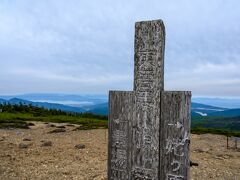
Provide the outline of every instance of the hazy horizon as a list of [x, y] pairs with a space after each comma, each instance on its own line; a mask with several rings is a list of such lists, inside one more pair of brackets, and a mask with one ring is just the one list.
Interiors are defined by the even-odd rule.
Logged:
[[[46, 92], [27, 92], [25, 93], [20, 93], [6, 94], [8, 93], [4, 94], [0, 94], [0, 97], [5, 96], [13, 96], [30, 95], [34, 95], [38, 94], [45, 95], [69, 95], [86, 96], [108, 96], [108, 93], [110, 92], [104, 93], [72, 93], [56, 92], [57, 93], [51, 92], [52, 93]], [[238, 97], [239, 96], [234, 97], [236, 96], [200, 96], [192, 94], [192, 98], [201, 98], [218, 99], [239, 99], [240, 101], [240, 96]]]
[[[11, 100], [9, 99], [18, 98], [24, 100], [33, 101], [31, 102], [54, 103], [61, 104], [76, 107], [82, 107], [84, 106], [100, 104], [108, 102], [108, 95], [106, 94], [72, 94], [52, 93], [34, 93], [30, 94], [8, 95], [1, 95], [0, 93], [0, 99]], [[222, 98], [216, 97], [196, 97], [192, 96], [192, 102], [197, 103], [214, 106], [216, 107], [229, 108], [240, 108], [240, 98], [228, 98], [230, 97], [225, 98], [221, 97]]]

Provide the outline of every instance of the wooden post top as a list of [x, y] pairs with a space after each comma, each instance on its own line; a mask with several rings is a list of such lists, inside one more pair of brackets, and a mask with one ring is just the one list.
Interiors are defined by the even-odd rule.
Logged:
[[134, 57], [135, 55], [134, 78], [134, 91], [142, 91], [144, 88], [146, 92], [150, 89], [155, 87], [160, 90], [164, 90], [164, 58], [165, 36], [165, 28], [162, 20], [156, 20], [152, 21], [146, 21], [136, 22], [135, 27], [135, 50]]

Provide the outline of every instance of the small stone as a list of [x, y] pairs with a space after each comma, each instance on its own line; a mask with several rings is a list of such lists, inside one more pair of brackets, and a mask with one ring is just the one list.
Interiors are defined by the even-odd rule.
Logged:
[[56, 125], [52, 124], [47, 124], [47, 127], [56, 127]]
[[25, 134], [22, 132], [17, 130], [16, 133], [18, 135]]
[[80, 149], [84, 149], [85, 147], [85, 145], [83, 144], [79, 144], [75, 145], [75, 148]]
[[207, 148], [198, 148], [194, 150], [195, 152], [200, 153], [206, 153], [211, 149]]
[[52, 144], [52, 141], [42, 141], [43, 143], [42, 142], [41, 147], [47, 147], [52, 146], [53, 142]]
[[57, 133], [66, 132], [66, 130], [64, 129], [55, 129], [49, 132], [50, 133]]
[[74, 127], [76, 126], [73, 124], [68, 124], [65, 126]]
[[56, 126], [56, 128], [67, 128], [64, 126]]
[[89, 130], [89, 127], [85, 126], [80, 126], [76, 128], [71, 131], [85, 130]]
[[214, 155], [214, 158], [219, 160], [223, 160], [225, 159], [221, 156], [216, 155], [215, 157]]
[[25, 149], [29, 147], [30, 145], [31, 144], [20, 143], [19, 146], [20, 149]]
[[31, 141], [31, 138], [24, 138], [23, 141]]
[[5, 137], [0, 137], [0, 141], [4, 141], [5, 139]]
[[27, 123], [27, 126], [35, 126], [35, 124], [33, 123]]
[[198, 166], [200, 164], [190, 161], [190, 166]]

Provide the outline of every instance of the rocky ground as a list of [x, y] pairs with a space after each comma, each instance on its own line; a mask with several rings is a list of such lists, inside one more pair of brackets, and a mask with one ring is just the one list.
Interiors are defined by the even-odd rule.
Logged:
[[[63, 179], [97, 180], [106, 179], [107, 155], [107, 129], [89, 130], [75, 130], [76, 126], [64, 124], [53, 124], [35, 123], [35, 126], [27, 130], [18, 129], [6, 130], [0, 129], [0, 179], [6, 180], [31, 179], [54, 179], [58, 180]], [[209, 179], [222, 180], [240, 180], [240, 146], [238, 150], [232, 148], [226, 149], [226, 137], [218, 135], [213, 135], [208, 134], [204, 135], [191, 135], [191, 160], [200, 165], [191, 167], [191, 179], [198, 180], [205, 180]], [[233, 141], [229, 145], [234, 147]]]

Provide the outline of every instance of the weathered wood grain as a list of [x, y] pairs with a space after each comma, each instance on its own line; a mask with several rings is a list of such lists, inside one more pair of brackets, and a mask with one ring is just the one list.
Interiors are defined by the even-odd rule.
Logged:
[[158, 179], [159, 167], [159, 132], [160, 110], [160, 93], [164, 87], [164, 81], [163, 77], [164, 67], [164, 55], [165, 33], [163, 22], [160, 19], [155, 21], [149, 21], [137, 22], [135, 26], [135, 58], [134, 81], [134, 101], [132, 125], [132, 146], [131, 150], [132, 166], [131, 179]]
[[126, 180], [130, 179], [129, 176], [131, 164], [130, 157], [131, 139], [131, 135], [130, 130], [132, 117], [133, 97], [133, 92], [114, 91], [110, 91], [109, 96], [109, 133], [108, 164], [108, 180]]
[[164, 92], [164, 61], [165, 31], [163, 23], [160, 19], [155, 21], [149, 21], [137, 22], [135, 25], [134, 84], [134, 91], [130, 92], [118, 91], [110, 91], [109, 96], [109, 126], [108, 179], [112, 180], [183, 180], [188, 179], [189, 160], [188, 156], [189, 144], [191, 92]]
[[161, 90], [164, 90], [164, 61], [165, 39], [165, 28], [162, 20], [155, 20], [153, 21], [143, 21], [135, 23], [135, 32], [134, 55], [134, 91], [138, 93], [144, 91], [142, 92], [147, 92], [151, 93], [151, 89], [153, 88]]
[[189, 150], [190, 136], [190, 123], [191, 115], [190, 117], [191, 105], [191, 92], [186, 92], [174, 91], [176, 92], [168, 91], [162, 91], [161, 96], [161, 107], [160, 140], [160, 179], [167, 180], [188, 180], [188, 170], [190, 164], [188, 154]]

